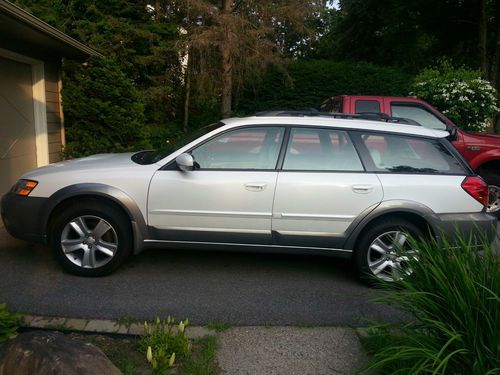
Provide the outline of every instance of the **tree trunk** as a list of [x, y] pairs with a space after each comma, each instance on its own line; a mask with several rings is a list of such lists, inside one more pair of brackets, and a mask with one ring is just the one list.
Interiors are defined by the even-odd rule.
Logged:
[[158, 23], [160, 21], [161, 15], [161, 5], [160, 0], [155, 0], [155, 21]]
[[[223, 27], [223, 34], [220, 48], [221, 50], [222, 75], [221, 98], [221, 113], [224, 118], [230, 116], [232, 104], [232, 77], [233, 63], [231, 51], [231, 39], [230, 28], [226, 21]], [[231, 16], [233, 4], [232, 0], [222, 0], [222, 14], [226, 16]], [[227, 19], [223, 20], [227, 21]]]
[[479, 0], [479, 44], [480, 66], [481, 74], [484, 79], [488, 79], [490, 71], [488, 59], [487, 54], [487, 30], [486, 7], [486, 0]]
[[190, 88], [191, 84], [190, 73], [190, 65], [189, 48], [187, 50], [187, 61], [185, 75], [185, 87], [184, 110], [184, 116], [183, 127], [184, 133], [187, 133], [189, 121], [189, 117], [190, 95]]
[[[489, 70], [488, 75], [488, 79], [496, 89], [498, 94], [500, 94], [500, 78], [499, 74], [500, 68], [500, 1], [497, 0], [493, 2], [493, 16], [490, 20], [489, 28], [487, 30], [491, 37], [489, 45], [487, 44], [486, 56], [489, 61], [488, 64]], [[500, 113], [493, 121], [493, 125], [495, 133], [500, 133]], [[488, 11], [485, 11], [485, 20], [488, 13]]]

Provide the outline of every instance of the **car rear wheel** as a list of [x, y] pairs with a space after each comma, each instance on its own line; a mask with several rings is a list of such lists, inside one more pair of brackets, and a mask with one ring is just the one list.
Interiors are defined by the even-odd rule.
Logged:
[[51, 247], [58, 261], [67, 272], [81, 276], [102, 276], [110, 273], [118, 267], [132, 252], [132, 239], [129, 219], [122, 211], [113, 206], [94, 201], [90, 201], [72, 205], [61, 211], [54, 221], [51, 233]]
[[418, 259], [418, 254], [416, 249], [412, 248], [409, 240], [410, 236], [416, 238], [422, 237], [422, 232], [417, 226], [410, 222], [402, 219], [392, 220], [387, 219], [379, 221], [367, 229], [358, 242], [355, 252], [355, 260], [358, 271], [363, 280], [371, 284], [381, 281], [389, 282], [399, 280], [410, 275], [413, 271], [409, 263], [409, 258]]
[[500, 175], [485, 175], [483, 177], [489, 188], [489, 198], [487, 210], [490, 213], [500, 218]]

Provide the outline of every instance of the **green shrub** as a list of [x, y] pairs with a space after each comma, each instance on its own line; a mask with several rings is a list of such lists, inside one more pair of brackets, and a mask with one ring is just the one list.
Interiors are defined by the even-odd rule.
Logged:
[[186, 336], [185, 329], [188, 325], [188, 320], [177, 323], [174, 319], [169, 316], [166, 320], [161, 320], [158, 318], [153, 322], [144, 322], [145, 334], [140, 343], [140, 347], [150, 363], [155, 373], [162, 374], [168, 374], [168, 369], [173, 366], [176, 359], [184, 359], [190, 350], [190, 345], [189, 340]]
[[150, 148], [147, 129], [144, 123], [144, 107], [137, 91], [132, 83], [120, 69], [117, 62], [109, 58], [94, 58], [86, 65], [71, 62], [67, 62], [65, 68], [66, 79], [63, 85], [63, 99], [67, 144], [65, 151], [65, 157], [79, 157], [98, 153], [121, 152]]
[[395, 68], [383, 67], [367, 63], [334, 62], [329, 60], [298, 60], [293, 62], [284, 70], [272, 69], [258, 82], [246, 86], [242, 94], [238, 99], [235, 106], [235, 112], [241, 114], [248, 114], [266, 110], [317, 108], [322, 101], [332, 96], [345, 94], [350, 95], [406, 95], [409, 90], [410, 76]]
[[0, 304], [0, 342], [3, 342], [15, 336], [16, 336], [18, 327], [20, 323], [21, 315], [17, 313], [13, 313], [8, 311], [5, 304]]
[[444, 249], [435, 241], [424, 243], [414, 241], [413, 245], [419, 249], [419, 259], [415, 260], [410, 255], [410, 266], [414, 271], [411, 277], [396, 282], [382, 284], [387, 294], [382, 297], [381, 301], [409, 314], [413, 318], [409, 323], [389, 324], [376, 324], [371, 327], [369, 337], [364, 340], [366, 347], [373, 355], [371, 361], [361, 370], [385, 374], [458, 374], [469, 375], [500, 374], [500, 334], [499, 325], [500, 259], [499, 254], [493, 251], [490, 244], [484, 241], [485, 251], [479, 252], [465, 240], [461, 239], [457, 249], [446, 243]]
[[412, 93], [430, 102], [459, 126], [465, 130], [484, 131], [488, 126], [488, 119], [493, 117], [499, 113], [497, 92], [489, 82], [481, 79], [479, 71], [468, 70], [464, 68], [455, 68], [448, 62], [441, 62], [438, 67], [425, 69], [416, 77], [412, 87]]

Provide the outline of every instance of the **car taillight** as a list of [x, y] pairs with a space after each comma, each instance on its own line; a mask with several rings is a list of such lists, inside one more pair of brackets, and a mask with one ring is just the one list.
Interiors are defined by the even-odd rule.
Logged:
[[482, 178], [478, 176], [469, 176], [464, 179], [461, 185], [464, 190], [484, 206], [486, 207], [488, 204], [488, 197], [489, 191], [488, 186]]

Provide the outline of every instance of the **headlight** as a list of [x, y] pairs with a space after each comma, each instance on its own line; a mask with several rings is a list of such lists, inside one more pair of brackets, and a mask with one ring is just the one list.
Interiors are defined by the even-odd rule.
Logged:
[[31, 193], [38, 183], [37, 181], [20, 179], [12, 188], [11, 191], [12, 192], [18, 195], [27, 196]]

